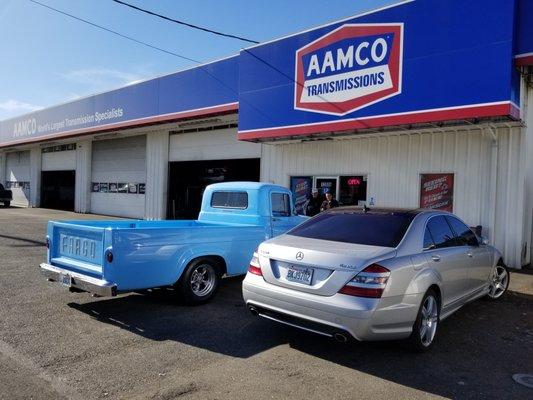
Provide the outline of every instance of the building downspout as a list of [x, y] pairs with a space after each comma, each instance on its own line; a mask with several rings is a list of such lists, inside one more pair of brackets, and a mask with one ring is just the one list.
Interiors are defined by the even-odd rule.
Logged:
[[491, 142], [491, 154], [490, 177], [489, 220], [489, 232], [488, 239], [491, 244], [495, 244], [496, 230], [496, 217], [497, 203], [498, 181], [498, 155], [499, 151], [498, 132], [493, 126], [487, 125], [485, 130], [489, 133]]

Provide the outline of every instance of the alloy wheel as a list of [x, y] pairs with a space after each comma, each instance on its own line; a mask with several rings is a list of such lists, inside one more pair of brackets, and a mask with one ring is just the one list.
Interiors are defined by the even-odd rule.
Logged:
[[435, 336], [437, 328], [438, 320], [438, 304], [434, 296], [428, 295], [425, 300], [421, 310], [422, 317], [419, 332], [422, 344], [427, 347], [431, 344]]
[[195, 295], [200, 297], [208, 295], [213, 289], [215, 284], [216, 278], [216, 273], [212, 266], [208, 264], [200, 264], [194, 268], [190, 276], [190, 286], [192, 291]]
[[501, 265], [497, 265], [493, 272], [490, 283], [488, 296], [493, 299], [497, 299], [503, 295], [507, 288], [509, 276], [507, 271], [505, 267]]

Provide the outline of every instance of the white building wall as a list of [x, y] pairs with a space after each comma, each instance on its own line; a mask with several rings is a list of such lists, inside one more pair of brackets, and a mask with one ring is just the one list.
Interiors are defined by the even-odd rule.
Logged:
[[[141, 135], [124, 138], [94, 141], [92, 145], [92, 164], [91, 181], [101, 183], [146, 183], [146, 135]], [[143, 218], [145, 209], [145, 194], [115, 193], [99, 193], [91, 192], [91, 213], [136, 218]]]
[[523, 265], [527, 237], [524, 235], [523, 222], [525, 211], [525, 176], [524, 153], [520, 150], [525, 143], [522, 128], [503, 128], [498, 130], [498, 167], [495, 212], [495, 228], [492, 242], [504, 253], [506, 263], [517, 268]]
[[6, 176], [6, 160], [7, 156], [6, 153], [0, 153], [0, 183], [5, 184]]
[[169, 134], [167, 130], [160, 132], [155, 132], [147, 134], [146, 154], [146, 178], [145, 213], [144, 218], [147, 220], [156, 220], [165, 219], [166, 215], [168, 176], [169, 148]]
[[522, 99], [522, 106], [523, 118], [526, 127], [522, 128], [526, 143], [522, 148], [525, 160], [524, 162], [525, 166], [524, 170], [525, 174], [525, 208], [523, 222], [523, 228], [525, 237], [527, 244], [525, 251], [523, 263], [528, 264], [533, 261], [532, 251], [533, 241], [533, 78], [529, 86], [524, 84], [522, 92], [526, 94]]
[[[490, 173], [493, 138], [485, 129], [471, 129], [466, 127], [452, 132], [435, 132], [412, 134], [397, 133], [384, 136], [352, 138], [295, 143], [264, 145], [261, 172], [261, 180], [289, 186], [290, 176], [308, 176], [367, 175], [367, 199], [373, 197], [376, 206], [415, 208], [419, 206], [420, 173], [455, 173], [454, 202], [454, 212], [472, 226], [482, 225], [484, 234], [505, 253], [507, 263], [515, 268], [521, 265], [520, 249], [523, 243], [521, 227], [522, 223], [523, 198], [514, 195], [520, 191], [520, 183], [517, 177], [520, 158], [521, 128], [501, 128], [497, 130], [497, 185], [491, 185]], [[491, 196], [491, 190], [495, 190], [496, 194]]]
[[[5, 182], [15, 182], [19, 183], [24, 182], [30, 182], [30, 151], [19, 151], [15, 152], [6, 153]], [[30, 201], [30, 188], [24, 187], [11, 187], [13, 194], [13, 199], [12, 204], [19, 206], [28, 206]]]
[[91, 176], [92, 140], [84, 140], [77, 143], [75, 154], [75, 168], [76, 172], [75, 179], [75, 212], [88, 213], [91, 209]]
[[252, 158], [261, 158], [261, 144], [241, 141], [237, 141], [237, 128], [225, 129], [209, 131], [174, 134], [170, 136], [169, 153], [169, 161], [188, 161], [211, 160]]
[[41, 147], [33, 147], [30, 151], [30, 207], [40, 207], [41, 185], [41, 164], [42, 166]]

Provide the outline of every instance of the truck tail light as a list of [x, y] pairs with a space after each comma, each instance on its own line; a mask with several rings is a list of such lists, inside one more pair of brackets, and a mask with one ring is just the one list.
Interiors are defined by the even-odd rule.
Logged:
[[46, 238], [46, 244], [45, 244], [47, 249], [50, 249], [50, 239], [48, 238]]
[[114, 258], [113, 254], [109, 249], [106, 253], [106, 259], [108, 263], [112, 263]]
[[382, 295], [390, 276], [390, 272], [388, 269], [377, 264], [371, 264], [359, 273], [338, 292], [343, 294], [360, 297], [375, 298], [381, 298]]
[[262, 276], [262, 271], [259, 263], [258, 256], [258, 255], [255, 251], [250, 262], [249, 269], [248, 267], [248, 272], [260, 276]]

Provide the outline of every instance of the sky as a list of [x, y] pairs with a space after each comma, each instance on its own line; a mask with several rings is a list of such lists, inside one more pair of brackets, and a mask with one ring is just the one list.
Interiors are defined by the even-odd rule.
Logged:
[[[16, 116], [92, 94], [113, 89], [142, 80], [177, 71], [197, 64], [140, 45], [39, 6], [27, 0], [0, 0], [0, 120]], [[267, 1], [239, 0], [197, 0], [193, 1], [165, 0], [152, 1], [124, 0], [130, 3], [149, 10], [191, 23], [262, 42], [306, 29], [368, 10], [398, 2], [398, 0], [271, 0]], [[39, 0], [40, 2], [142, 41], [201, 62], [214, 60], [236, 54], [249, 44], [238, 40], [220, 37], [181, 26], [130, 9], [108, 0]]]

